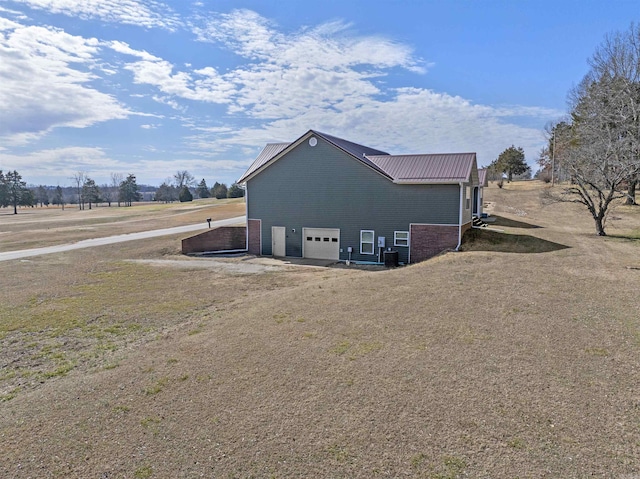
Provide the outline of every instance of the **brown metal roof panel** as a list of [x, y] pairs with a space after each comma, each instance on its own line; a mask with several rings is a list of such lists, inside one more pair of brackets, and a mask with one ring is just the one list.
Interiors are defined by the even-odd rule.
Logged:
[[359, 158], [370, 155], [389, 155], [386, 152], [369, 147], [346, 140], [330, 135], [318, 131], [312, 130], [315, 134], [323, 137], [332, 143], [355, 156]]
[[483, 169], [478, 169], [479, 185], [485, 187], [489, 186], [488, 185], [487, 178], [488, 178], [487, 173], [487, 169], [485, 168], [481, 168]]
[[476, 153], [454, 153], [452, 154], [397, 155], [373, 156], [367, 156], [370, 160], [397, 181], [419, 181], [442, 182], [456, 182], [468, 180]]
[[261, 152], [248, 169], [244, 174], [238, 181], [238, 183], [245, 182], [246, 178], [256, 171], [289, 146], [292, 143], [270, 143], [265, 146]]

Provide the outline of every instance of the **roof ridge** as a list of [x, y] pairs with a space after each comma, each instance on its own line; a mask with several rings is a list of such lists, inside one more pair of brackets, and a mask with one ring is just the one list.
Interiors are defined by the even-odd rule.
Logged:
[[[332, 135], [321, 132], [317, 130], [311, 130], [309, 131], [322, 137], [326, 140], [339, 147], [345, 149], [338, 144], [341, 142], [358, 147], [358, 149], [362, 149], [369, 150], [376, 152], [382, 156], [389, 155], [388, 153], [378, 149], [348, 140]], [[349, 153], [353, 153], [347, 150]], [[358, 156], [357, 154], [353, 156]]]

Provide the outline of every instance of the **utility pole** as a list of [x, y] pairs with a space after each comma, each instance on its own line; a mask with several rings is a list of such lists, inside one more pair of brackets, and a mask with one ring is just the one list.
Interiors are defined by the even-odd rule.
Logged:
[[556, 131], [554, 131], [553, 134], [553, 141], [552, 160], [552, 176], [551, 180], [552, 186], [554, 186], [555, 180], [555, 149]]

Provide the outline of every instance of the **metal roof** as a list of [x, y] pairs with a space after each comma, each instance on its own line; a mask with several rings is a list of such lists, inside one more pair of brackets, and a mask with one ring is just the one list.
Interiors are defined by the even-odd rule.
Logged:
[[479, 179], [478, 181], [480, 186], [486, 187], [488, 186], [487, 179], [488, 178], [487, 173], [487, 168], [481, 168], [483, 169], [478, 169], [478, 175]]
[[310, 130], [317, 135], [320, 136], [346, 151], [359, 158], [365, 155], [389, 155], [389, 153], [352, 142], [314, 130]]
[[309, 131], [292, 143], [268, 143], [237, 183], [243, 182], [283, 154], [291, 146], [298, 143], [310, 135], [315, 135], [327, 141], [391, 180], [400, 183], [455, 183], [465, 181], [469, 181], [472, 169], [475, 165], [476, 153], [427, 154], [417, 155], [390, 155], [385, 152], [313, 130]]
[[476, 158], [476, 153], [452, 153], [448, 154], [393, 155], [366, 156], [367, 158], [397, 182], [403, 182], [446, 183], [468, 181]]
[[242, 183], [249, 176], [289, 146], [292, 143], [268, 143], [243, 175], [238, 181], [238, 183]]

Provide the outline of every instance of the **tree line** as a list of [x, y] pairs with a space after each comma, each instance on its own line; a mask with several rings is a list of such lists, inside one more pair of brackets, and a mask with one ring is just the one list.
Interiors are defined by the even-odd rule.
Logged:
[[155, 195], [155, 200], [167, 203], [175, 201], [185, 202], [186, 201], [192, 201], [195, 196], [199, 198], [214, 198], [218, 199], [229, 198], [238, 198], [244, 196], [244, 189], [240, 187], [237, 183], [233, 183], [230, 187], [223, 183], [215, 182], [213, 186], [209, 188], [204, 177], [200, 182], [196, 184], [195, 177], [185, 170], [175, 172], [172, 178], [166, 179], [159, 187]]
[[76, 172], [71, 178], [73, 186], [62, 187], [28, 186], [16, 170], [4, 173], [0, 169], [0, 207], [12, 207], [16, 215], [19, 206], [28, 207], [56, 205], [64, 209], [65, 205], [72, 204], [77, 205], [80, 210], [89, 209], [98, 204], [130, 206], [135, 202], [142, 200], [142, 189], [154, 191], [153, 200], [162, 202], [185, 201], [192, 201], [194, 197], [203, 198], [235, 198], [244, 196], [244, 189], [235, 183], [228, 187], [223, 183], [216, 182], [210, 190], [204, 178], [197, 186], [193, 177], [187, 170], [179, 171], [157, 188], [137, 185], [136, 175], [130, 174], [126, 176], [119, 173], [111, 173], [110, 183], [99, 185], [83, 171]]

